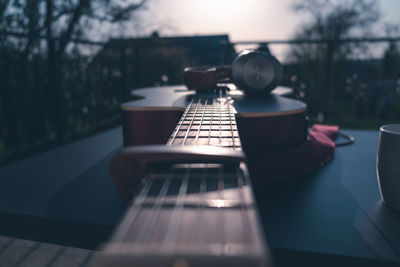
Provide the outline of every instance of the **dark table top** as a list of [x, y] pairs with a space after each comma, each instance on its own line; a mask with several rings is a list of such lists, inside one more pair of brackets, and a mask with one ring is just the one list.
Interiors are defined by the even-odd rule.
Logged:
[[342, 132], [355, 136], [356, 142], [352, 145], [336, 148], [333, 160], [319, 170], [296, 181], [272, 186], [268, 188], [256, 188], [256, 194], [264, 228], [271, 247], [297, 251], [301, 251], [380, 261], [395, 262], [400, 262], [400, 215], [381, 202], [376, 175], [376, 152], [378, 137], [377, 131], [362, 131], [346, 130]]
[[[320, 254], [328, 256], [347, 257], [370, 261], [400, 262], [400, 215], [381, 203], [376, 179], [375, 166], [377, 131], [364, 131], [344, 130], [356, 138], [355, 144], [337, 148], [333, 159], [327, 165], [313, 173], [295, 181], [255, 189], [262, 221], [270, 246], [279, 253], [285, 251]], [[122, 146], [122, 135], [120, 127], [88, 138], [0, 167], [0, 218], [7, 222], [0, 229], [0, 235], [18, 235], [20, 231], [15, 229], [19, 225], [26, 227], [47, 226], [40, 231], [60, 232], [58, 226], [82, 231], [75, 238], [82, 238], [83, 234], [92, 231], [92, 235], [96, 236], [96, 229], [104, 234], [95, 241], [100, 242], [105, 240], [124, 212], [124, 205], [115, 189], [108, 172], [109, 161]], [[90, 247], [94, 242], [85, 245], [74, 241], [67, 232], [58, 239], [70, 239], [67, 245], [76, 245], [82, 247]], [[45, 234], [38, 237], [27, 231], [22, 231], [29, 239], [42, 238]], [[25, 223], [21, 221], [32, 220], [37, 224]], [[39, 231], [32, 227], [31, 232]], [[47, 224], [49, 220], [56, 224]]]

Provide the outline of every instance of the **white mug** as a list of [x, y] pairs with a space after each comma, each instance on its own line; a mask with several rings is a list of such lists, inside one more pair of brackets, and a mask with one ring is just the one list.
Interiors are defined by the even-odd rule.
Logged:
[[389, 206], [400, 212], [400, 124], [388, 124], [390, 125], [385, 125], [380, 128], [379, 133], [376, 170], [379, 188], [383, 202]]

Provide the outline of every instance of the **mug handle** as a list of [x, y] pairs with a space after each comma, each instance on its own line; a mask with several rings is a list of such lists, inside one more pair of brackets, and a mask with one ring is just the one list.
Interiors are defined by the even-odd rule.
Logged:
[[341, 142], [335, 142], [335, 145], [336, 147], [349, 145], [354, 143], [355, 142], [355, 138], [353, 136], [345, 134], [339, 131], [338, 134], [340, 136], [348, 140]]

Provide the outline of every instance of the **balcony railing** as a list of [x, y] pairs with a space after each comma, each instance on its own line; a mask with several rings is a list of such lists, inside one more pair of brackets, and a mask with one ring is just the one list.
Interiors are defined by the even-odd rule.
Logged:
[[[73, 39], [63, 55], [52, 55], [47, 49], [46, 36], [35, 36], [35, 48], [28, 54], [24, 53], [23, 45], [29, 36], [22, 33], [0, 32], [0, 126], [0, 164], [116, 126], [120, 121], [119, 104], [129, 100], [129, 92], [137, 87], [182, 83], [182, 71], [185, 66], [198, 64], [217, 65], [229, 64], [233, 58], [232, 48], [240, 49], [244, 47], [267, 46], [274, 52], [280, 47], [286, 47], [285, 74], [282, 84], [294, 88], [295, 96], [308, 104], [310, 116], [312, 120], [352, 127], [375, 128], [382, 123], [400, 121], [400, 52], [399, 47], [400, 37], [350, 38], [337, 40], [323, 39], [297, 40], [268, 40], [229, 42], [223, 41], [211, 44], [181, 44], [158, 41], [150, 43], [116, 41], [100, 42], [78, 39]], [[54, 38], [55, 44], [59, 40]]]

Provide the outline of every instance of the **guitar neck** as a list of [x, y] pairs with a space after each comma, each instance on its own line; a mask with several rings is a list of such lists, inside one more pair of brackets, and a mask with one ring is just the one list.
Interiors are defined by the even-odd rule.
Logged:
[[235, 111], [231, 104], [229, 99], [222, 90], [212, 96], [196, 96], [191, 102], [186, 109], [170, 138], [167, 145], [212, 145], [231, 148], [238, 150], [242, 150], [235, 118]]
[[[100, 266], [251, 266], [269, 266], [269, 258], [259, 221], [250, 182], [245, 164], [195, 163], [153, 165], [149, 168], [143, 187], [132, 203], [110, 242], [107, 246], [99, 262]], [[188, 106], [166, 145], [172, 146], [199, 145], [210, 145], [226, 147], [241, 151], [241, 146], [235, 119], [235, 112], [228, 97], [221, 90], [215, 96], [196, 96]]]

